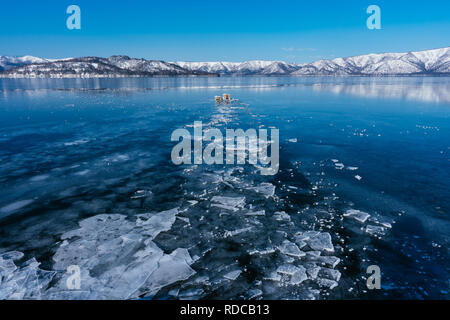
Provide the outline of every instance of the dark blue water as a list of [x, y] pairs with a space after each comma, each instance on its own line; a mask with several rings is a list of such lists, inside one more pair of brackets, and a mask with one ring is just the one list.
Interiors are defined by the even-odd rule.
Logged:
[[[171, 132], [199, 120], [207, 122], [218, 113], [212, 97], [227, 91], [245, 107], [237, 111], [233, 126], [241, 128], [278, 128], [280, 132], [280, 172], [269, 180], [277, 187], [276, 192], [280, 199], [289, 201], [289, 209], [296, 212], [313, 208], [328, 208], [327, 217], [306, 215], [303, 220], [330, 231], [341, 261], [337, 268], [343, 274], [338, 286], [323, 298], [390, 298], [449, 299], [450, 186], [450, 78], [433, 78], [235, 78], [220, 78], [87, 79], [63, 79], [0, 80], [0, 251], [17, 250], [35, 258], [49, 269], [61, 234], [76, 227], [80, 219], [103, 213], [118, 213], [133, 215], [144, 212], [170, 209], [196, 190], [185, 183], [181, 168], [170, 163], [170, 153], [174, 143], [170, 141]], [[370, 213], [372, 218], [391, 224], [379, 238], [364, 232], [364, 226], [341, 215], [351, 208]], [[383, 274], [381, 290], [368, 290], [365, 286], [366, 267], [372, 264], [379, 265]], [[203, 297], [210, 298], [238, 298], [238, 291], [220, 290]], [[313, 197], [303, 195], [288, 186], [314, 186]], [[153, 197], [136, 200], [129, 200], [137, 190], [151, 190]], [[254, 181], [260, 177], [246, 177]], [[336, 164], [344, 164], [340, 170]]]

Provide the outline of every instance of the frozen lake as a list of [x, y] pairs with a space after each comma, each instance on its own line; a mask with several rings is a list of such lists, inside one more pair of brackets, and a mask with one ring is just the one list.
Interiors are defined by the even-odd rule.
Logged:
[[[449, 299], [450, 249], [450, 77], [335, 78], [255, 77], [200, 78], [90, 79], [0, 79], [0, 280], [0, 298], [92, 298], [267, 299], [383, 299]], [[280, 133], [280, 170], [276, 176], [261, 176], [252, 165], [175, 165], [170, 161], [171, 133], [178, 128], [191, 128], [195, 120], [220, 128], [278, 128]], [[366, 270], [369, 265], [378, 265], [382, 271], [381, 290], [367, 290]], [[81, 290], [70, 290], [65, 287], [68, 265], [79, 265], [81, 269]], [[215, 105], [213, 96], [227, 92], [240, 101], [231, 105]], [[25, 275], [34, 276], [29, 282], [18, 281]]]

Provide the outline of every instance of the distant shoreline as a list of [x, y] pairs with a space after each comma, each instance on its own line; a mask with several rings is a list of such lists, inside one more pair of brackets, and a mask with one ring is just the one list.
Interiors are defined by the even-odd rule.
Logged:
[[357, 77], [366, 78], [392, 78], [431, 77], [450, 77], [450, 73], [433, 73], [429, 74], [419, 73], [417, 74], [378, 74], [368, 75], [364, 74], [342, 75], [286, 75], [282, 74], [276, 75], [277, 74], [267, 75], [247, 75], [243, 74], [241, 75], [237, 74], [231, 75], [216, 74], [204, 75], [149, 75], [141, 76], [125, 75], [103, 76], [44, 76], [43, 77], [37, 76], [12, 76], [0, 74], [0, 79], [128, 79], [161, 78], [201, 78], [205, 77], [220, 78], [236, 78], [240, 77], [247, 78], [271, 78], [275, 77], [294, 78], [359, 78]]

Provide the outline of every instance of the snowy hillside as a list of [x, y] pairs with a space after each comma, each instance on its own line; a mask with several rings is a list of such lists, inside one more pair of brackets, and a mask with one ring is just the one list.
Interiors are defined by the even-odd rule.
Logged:
[[51, 60], [29, 56], [19, 57], [0, 56], [0, 77], [109, 77], [146, 76], [165, 75], [169, 76], [186, 75], [209, 75], [213, 76], [224, 75], [281, 75], [304, 76], [343, 76], [347, 75], [368, 76], [413, 75], [450, 75], [450, 47], [416, 52], [371, 54], [317, 61], [305, 64], [292, 64], [281, 61], [273, 61], [255, 60], [243, 62], [169, 62], [158, 60], [137, 59], [126, 56], [112, 56], [108, 58], [95, 57], [69, 58], [58, 60]]
[[36, 63], [43, 63], [47, 61], [46, 59], [30, 56], [17, 57], [5, 56], [0, 56], [0, 71], [5, 70], [6, 70], [19, 66], [27, 64]]
[[399, 75], [422, 74], [450, 74], [450, 47], [444, 48], [417, 52], [399, 53], [372, 54], [329, 60], [321, 60], [308, 64], [302, 65], [298, 70], [293, 72], [292, 75]]

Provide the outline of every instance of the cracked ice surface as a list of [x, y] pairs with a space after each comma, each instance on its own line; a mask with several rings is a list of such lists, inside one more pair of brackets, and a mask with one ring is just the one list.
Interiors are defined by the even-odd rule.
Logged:
[[211, 199], [212, 205], [210, 206], [213, 206], [233, 211], [237, 211], [242, 208], [245, 204], [245, 197], [229, 197], [219, 196], [215, 196]]
[[[290, 170], [289, 197], [283, 197], [282, 185], [276, 179], [262, 178], [253, 166], [219, 166], [211, 167], [198, 165], [184, 168], [179, 172], [184, 182], [180, 185], [181, 197], [173, 206], [178, 208], [157, 213], [101, 214], [79, 221], [79, 228], [63, 233], [60, 242], [54, 245], [56, 252], [53, 257], [53, 281], [43, 285], [40, 297], [47, 299], [130, 299], [142, 297], [158, 299], [206, 299], [210, 298], [235, 299], [316, 299], [338, 285], [341, 273], [332, 271], [340, 262], [332, 242], [336, 234], [325, 232], [316, 216], [319, 212], [313, 208], [302, 209], [303, 201], [298, 205], [289, 198], [300, 190], [310, 191], [308, 186], [294, 183], [305, 179], [298, 173]], [[78, 265], [81, 270], [81, 289], [68, 291], [66, 268], [71, 265]], [[133, 201], [142, 201], [158, 196], [158, 192], [146, 186], [134, 187], [128, 197]], [[3, 264], [11, 278], [26, 265], [15, 261]], [[10, 298], [13, 294], [7, 293], [6, 298]], [[38, 265], [33, 264], [37, 273]]]
[[22, 252], [13, 251], [0, 254], [0, 299], [38, 299], [42, 298], [43, 293], [54, 276], [55, 276], [56, 272], [39, 269], [40, 263], [33, 258], [19, 265], [19, 263], [15, 263], [23, 257]]
[[[85, 219], [79, 222], [80, 228], [64, 233], [61, 238], [63, 240], [53, 257], [55, 271], [46, 271], [39, 268], [40, 263], [33, 258], [18, 267], [13, 261], [21, 259], [23, 255], [19, 252], [10, 252], [0, 255], [0, 298], [7, 299], [39, 298], [50, 299], [125, 299], [136, 298], [143, 295], [152, 296], [162, 288], [175, 282], [187, 279], [196, 273], [190, 266], [193, 261], [187, 249], [179, 248], [167, 254], [152, 241], [159, 233], [169, 230], [172, 226], [178, 213], [178, 209], [173, 209], [154, 214], [149, 213], [138, 215], [135, 221], [128, 220], [124, 215], [114, 214], [102, 214]], [[65, 271], [69, 265], [77, 265], [80, 269], [81, 273], [80, 290], [68, 290], [67, 283], [69, 275]], [[47, 289], [48, 284], [55, 276], [56, 284]]]
[[[58, 270], [64, 270], [70, 265], [78, 265], [80, 269], [85, 271], [81, 276], [81, 290], [93, 293], [83, 298], [129, 299], [145, 295], [152, 296], [161, 288], [174, 282], [186, 279], [196, 273], [190, 266], [193, 261], [186, 249], [179, 248], [167, 255], [152, 241], [159, 233], [169, 230], [175, 221], [179, 209], [174, 209], [154, 214], [139, 214], [135, 222], [129, 221], [122, 215], [99, 215], [81, 221], [79, 229], [67, 232], [61, 237], [65, 241], [59, 248], [53, 258], [55, 262], [54, 268]], [[65, 281], [60, 281], [58, 290], [53, 288], [51, 298], [59, 298], [59, 290], [64, 290]]]

